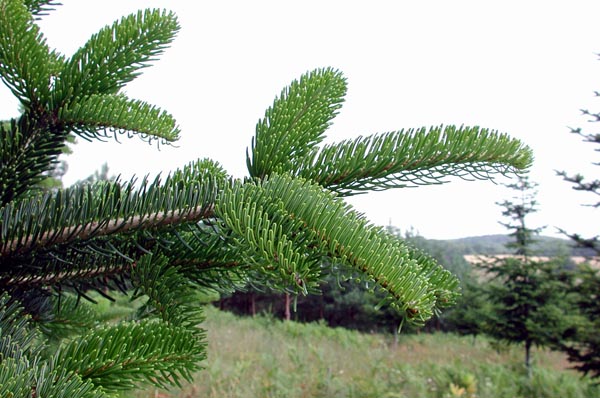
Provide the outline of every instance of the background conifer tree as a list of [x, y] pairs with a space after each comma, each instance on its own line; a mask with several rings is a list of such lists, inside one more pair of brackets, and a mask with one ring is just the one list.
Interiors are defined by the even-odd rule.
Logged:
[[[206, 355], [199, 292], [232, 290], [255, 282], [298, 295], [317, 291], [326, 273], [348, 268], [381, 289], [391, 306], [412, 322], [422, 323], [440, 309], [453, 303], [457, 294], [457, 279], [426, 255], [371, 224], [344, 201], [344, 197], [368, 191], [438, 183], [448, 176], [471, 176], [484, 179], [525, 169], [532, 163], [530, 149], [507, 135], [483, 128], [445, 126], [400, 130], [321, 146], [328, 127], [342, 106], [347, 84], [341, 72], [329, 67], [308, 72], [285, 88], [260, 119], [247, 152], [248, 178], [234, 180], [216, 161], [201, 159], [163, 176], [132, 181], [99, 181], [40, 194], [37, 186], [54, 167], [69, 137], [94, 140], [123, 133], [149, 141], [167, 144], [178, 139], [180, 131], [172, 115], [154, 106], [128, 97], [121, 90], [168, 47], [180, 27], [174, 14], [167, 11], [147, 10], [126, 16], [96, 33], [70, 57], [50, 48], [35, 21], [57, 5], [51, 0], [0, 0], [0, 78], [22, 105], [22, 114], [0, 125], [0, 396], [107, 397], [148, 383], [159, 387], [179, 384], [181, 379], [190, 379]], [[118, 290], [141, 302], [136, 315], [114, 323], [100, 322], [83, 299], [93, 300], [95, 294], [110, 296]]]
[[[600, 291], [600, 271], [586, 263], [580, 265], [572, 274], [567, 275], [575, 306], [574, 310], [580, 315], [569, 335], [557, 342], [557, 346], [568, 354], [570, 360], [578, 370], [595, 378], [600, 377], [600, 336], [598, 332], [600, 328], [600, 302], [598, 298]], [[600, 179], [586, 178], [582, 173], [570, 174], [563, 170], [556, 173], [572, 185], [572, 189], [591, 194], [595, 196], [600, 195]], [[575, 242], [577, 246], [589, 249], [592, 255], [596, 256], [600, 255], [600, 236], [583, 236], [577, 232], [560, 230]], [[582, 138], [584, 142], [596, 145], [600, 144], [600, 133], [585, 131], [581, 128], [573, 128], [570, 132]], [[589, 122], [596, 123], [600, 121], [600, 112], [593, 112], [585, 109], [581, 112], [587, 117]], [[585, 204], [593, 208], [600, 208], [600, 201]], [[595, 92], [596, 97], [600, 96], [600, 92]]]
[[559, 277], [560, 272], [557, 262], [536, 258], [532, 250], [536, 237], [543, 228], [531, 228], [527, 223], [527, 217], [537, 211], [535, 184], [530, 182], [527, 176], [520, 176], [517, 182], [506, 186], [517, 191], [517, 195], [511, 200], [506, 200], [498, 204], [504, 208], [502, 214], [509, 221], [501, 223], [509, 230], [513, 240], [505, 246], [513, 252], [508, 256], [497, 256], [479, 263], [478, 267], [484, 270], [491, 279], [480, 287], [489, 300], [490, 306], [479, 312], [483, 316], [482, 325], [486, 333], [500, 340], [510, 343], [524, 345], [524, 362], [529, 378], [532, 373], [531, 349], [535, 345], [549, 345], [555, 337], [563, 335], [569, 327], [568, 307], [569, 303], [565, 286]]

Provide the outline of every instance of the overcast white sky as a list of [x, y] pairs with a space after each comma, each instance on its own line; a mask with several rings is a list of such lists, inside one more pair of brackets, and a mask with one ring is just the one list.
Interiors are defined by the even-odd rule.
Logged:
[[[285, 85], [310, 69], [329, 66], [342, 70], [350, 83], [346, 102], [328, 135], [330, 141], [406, 128], [444, 124], [476, 125], [497, 129], [525, 141], [533, 148], [536, 159], [530, 178], [539, 184], [539, 213], [530, 219], [530, 226], [548, 225], [545, 234], [556, 235], [556, 226], [589, 235], [598, 234], [598, 213], [579, 204], [596, 198], [575, 192], [554, 173], [555, 169], [596, 174], [594, 147], [569, 134], [569, 126], [596, 127], [580, 115], [579, 109], [600, 110], [600, 102], [592, 93], [600, 88], [600, 40], [600, 1], [348, 1], [315, 0], [295, 1], [223, 1], [63, 0], [63, 5], [40, 23], [50, 44], [69, 56], [96, 30], [124, 15], [145, 7], [173, 9], [183, 27], [170, 49], [125, 90], [129, 96], [161, 106], [175, 116], [183, 131], [177, 147], [162, 147], [160, 151], [136, 139], [121, 139], [122, 143], [80, 143], [68, 158], [67, 184], [83, 178], [107, 162], [112, 173], [126, 177], [171, 170], [197, 158], [209, 157], [220, 162], [234, 176], [245, 176], [245, 153], [257, 121]], [[375, 193], [353, 198], [351, 202], [374, 223], [384, 225], [390, 223], [403, 229], [413, 227], [427, 238], [451, 238], [507, 232], [499, 223], [501, 208], [495, 204], [514, 194], [493, 182], [452, 182], [444, 185]], [[4, 85], [0, 89], [0, 119], [17, 115], [17, 105]]]

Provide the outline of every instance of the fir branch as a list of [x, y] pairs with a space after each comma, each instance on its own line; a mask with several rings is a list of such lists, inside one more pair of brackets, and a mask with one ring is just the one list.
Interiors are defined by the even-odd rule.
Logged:
[[34, 357], [39, 354], [43, 348], [39, 341], [40, 334], [31, 321], [31, 316], [25, 314], [21, 305], [16, 301], [11, 299], [7, 293], [4, 292], [0, 294], [0, 364], [7, 358], [14, 358], [18, 360], [31, 356]]
[[[193, 293], [203, 286], [212, 289], [275, 281], [269, 285], [306, 293], [318, 286], [325, 263], [349, 267], [382, 287], [400, 312], [418, 323], [430, 318], [436, 310], [455, 301], [459, 282], [432, 259], [371, 224], [339, 198], [338, 194], [440, 182], [446, 175], [481, 178], [526, 168], [531, 160], [529, 150], [516, 140], [475, 128], [444, 128], [393, 133], [317, 148], [343, 102], [347, 84], [341, 73], [328, 67], [305, 74], [283, 91], [256, 126], [256, 135], [246, 156], [251, 179], [230, 184], [226, 172], [212, 161], [202, 161], [151, 182], [105, 182], [71, 188], [44, 195], [34, 195], [30, 190], [51, 168], [71, 131], [87, 139], [98, 139], [122, 132], [131, 132], [149, 140], [176, 141], [180, 132], [171, 116], [155, 107], [119, 94], [120, 90], [164, 51], [180, 28], [173, 13], [155, 10], [140, 11], [102, 29], [68, 60], [50, 51], [31, 14], [41, 16], [57, 3], [51, 0], [0, 0], [0, 77], [25, 107], [21, 118], [0, 126], [0, 293], [0, 374], [0, 396], [15, 392], [28, 396], [101, 398], [134, 388], [142, 382], [163, 388], [190, 379], [205, 356], [204, 332], [197, 328], [202, 316]], [[46, 363], [41, 360], [38, 330], [22, 312], [34, 313], [42, 323], [50, 320], [52, 292], [76, 292], [78, 299], [94, 288], [103, 294], [105, 289], [132, 290], [148, 298], [145, 314], [159, 317], [86, 330], [80, 337], [63, 343]], [[8, 294], [25, 308], [8, 303]], [[67, 320], [54, 310], [55, 321]]]
[[190, 381], [194, 372], [200, 369], [199, 364], [205, 357], [205, 349], [202, 340], [187, 328], [154, 321], [147, 320], [139, 322], [127, 322], [112, 326], [107, 326], [95, 329], [77, 339], [65, 344], [51, 361], [52, 367], [75, 373], [85, 380], [89, 380], [96, 386], [101, 386], [106, 392], [114, 392], [136, 388], [137, 383], [146, 383], [164, 388], [170, 385], [180, 385], [180, 378]]
[[[51, 245], [65, 244], [77, 240], [88, 240], [94, 237], [136, 231], [142, 228], [157, 228], [171, 225], [197, 221], [203, 218], [207, 218], [213, 214], [212, 206], [194, 206], [190, 208], [178, 209], [162, 212], [153, 212], [149, 214], [129, 216], [130, 217], [88, 222], [83, 225], [78, 225], [59, 227], [41, 232], [36, 236], [23, 234], [12, 240], [6, 241], [1, 250], [0, 255], [18, 254]], [[17, 209], [14, 213], [18, 214], [21, 209]], [[36, 228], [30, 222], [31, 229]], [[9, 206], [7, 210], [12, 210]]]
[[174, 141], [178, 139], [180, 131], [171, 115], [142, 101], [131, 100], [122, 95], [92, 95], [74, 101], [59, 110], [58, 116], [65, 125], [67, 130], [71, 130], [80, 136], [89, 140], [107, 134], [99, 132], [108, 130], [117, 131], [132, 131], [141, 135], [149, 140], [156, 138], [161, 139], [165, 142]]
[[215, 166], [205, 161], [206, 169], [196, 176], [197, 180], [187, 180], [183, 173], [175, 173], [162, 184], [159, 177], [151, 184], [145, 179], [137, 191], [133, 181], [124, 185], [108, 182], [87, 186], [80, 186], [9, 204], [0, 209], [0, 256], [20, 254], [44, 247], [89, 239], [99, 236], [136, 231], [142, 228], [149, 229], [190, 222], [194, 222], [211, 216], [218, 185], [223, 184], [211, 175]]
[[73, 398], [112, 398], [112, 395], [108, 394], [102, 389], [94, 385], [91, 381], [83, 379], [78, 375], [60, 368], [55, 369], [51, 369], [47, 364], [43, 364], [36, 373], [36, 382], [34, 390], [35, 395], [40, 397]]
[[35, 376], [34, 369], [31, 368], [26, 358], [19, 358], [17, 359], [9, 357], [0, 361], [0, 396], [5, 397], [16, 397], [21, 398], [30, 397], [35, 394]]
[[0, 5], [0, 77], [22, 104], [29, 108], [39, 105], [49, 98], [50, 76], [56, 69], [59, 58], [56, 54], [51, 53], [42, 34], [22, 1], [16, 0], [1, 0]]
[[[216, 193], [225, 183], [226, 175], [219, 165], [204, 159], [191, 164], [171, 174], [163, 184], [158, 177], [152, 184], [145, 179], [139, 188], [134, 188], [135, 182], [123, 185], [117, 182], [80, 186], [20, 202], [22, 207], [0, 209], [0, 233], [5, 233], [0, 250], [4, 264], [0, 269], [0, 284], [10, 291], [48, 287], [73, 291], [80, 295], [89, 290], [117, 289], [123, 291], [130, 288], [130, 265], [150, 250], [177, 259], [193, 256], [213, 260], [213, 266], [208, 270], [189, 264], [185, 264], [185, 273], [195, 280], [216, 281], [223, 277], [222, 270], [234, 278], [236, 259], [226, 251], [221, 250], [220, 258], [212, 257], [215, 245], [221, 242], [217, 235], [211, 237], [214, 247], [205, 253], [201, 250], [204, 242], [194, 234], [187, 234], [184, 238], [177, 230], [183, 223], [193, 232], [199, 220], [211, 217]], [[219, 283], [230, 290], [232, 283]]]
[[329, 68], [315, 70], [302, 76], [299, 81], [295, 80], [281, 92], [280, 96], [276, 98], [272, 106], [268, 108], [263, 119], [257, 123], [255, 136], [252, 141], [250, 154], [247, 150], [247, 164], [251, 177], [263, 177], [274, 172], [285, 172], [293, 170], [293, 166], [298, 159], [302, 159], [316, 145], [324, 139], [324, 134], [341, 107], [346, 90], [346, 82], [340, 71]]
[[6, 293], [1, 293], [0, 298], [0, 397], [23, 397], [90, 398], [108, 398], [105, 394], [98, 390], [89, 382], [84, 381], [74, 374], [68, 374], [63, 370], [56, 371], [40, 360], [43, 347], [40, 341], [40, 333], [31, 321], [31, 317], [25, 314], [23, 309], [15, 300], [11, 300]]
[[314, 151], [300, 162], [294, 174], [314, 181], [345, 196], [367, 191], [443, 183], [448, 176], [456, 176], [464, 178], [491, 179], [498, 174], [505, 175], [528, 168], [532, 161], [531, 150], [519, 141], [491, 130], [471, 127], [438, 126], [440, 127], [413, 129], [343, 141], [341, 143], [326, 145], [320, 152]]
[[186, 277], [181, 273], [179, 268], [170, 265], [169, 258], [162, 256], [145, 255], [135, 262], [132, 267], [131, 278], [136, 290], [131, 300], [133, 300], [144, 295], [148, 296], [148, 301], [141, 311], [147, 314], [156, 312], [162, 321], [173, 325], [182, 326], [188, 329], [193, 333], [200, 333], [198, 326], [204, 319], [196, 298], [196, 286]]
[[238, 248], [245, 248], [238, 251], [243, 261], [271, 275], [271, 280], [289, 286], [294, 286], [306, 294], [308, 288], [317, 286], [320, 273], [320, 258], [322, 254], [315, 250], [314, 243], [316, 236], [304, 228], [301, 220], [294, 219], [285, 208], [280, 198], [268, 195], [261, 184], [238, 183], [230, 190], [224, 190], [217, 203], [216, 213], [235, 234], [234, 239]]
[[[28, 262], [20, 262], [21, 258], [16, 258], [9, 269], [4, 269], [0, 276], [0, 284], [6, 289], [12, 290], [19, 289], [29, 290], [51, 287], [58, 291], [67, 290], [74, 291], [80, 294], [89, 290], [101, 291], [105, 289], [116, 290], [125, 290], [128, 286], [124, 279], [128, 276], [132, 260], [123, 258], [114, 253], [84, 252], [75, 254], [69, 252], [66, 256], [70, 261], [64, 260], [53, 254], [48, 258], [48, 253], [38, 255], [38, 262], [32, 262], [30, 257]], [[90, 246], [89, 242], [86, 247]]]
[[203, 289], [216, 290], [222, 293], [229, 293], [242, 288], [247, 284], [248, 279], [256, 278], [257, 273], [244, 259], [244, 250], [237, 245], [233, 245], [232, 231], [222, 225], [215, 225], [215, 220], [203, 220], [198, 223], [188, 223], [182, 228], [170, 229], [161, 234], [161, 238], [170, 242], [159, 251], [170, 258], [170, 265], [176, 267], [188, 278]]
[[36, 116], [30, 112], [26, 112], [17, 120], [13, 119], [8, 123], [0, 123], [0, 207], [24, 196], [28, 191], [48, 177], [44, 174], [53, 168], [57, 161], [58, 156], [63, 152], [68, 136], [68, 132], [55, 126], [56, 120], [47, 120], [53, 117], [47, 114]]
[[75, 374], [69, 374], [62, 370], [54, 371], [48, 367], [46, 363], [40, 364], [35, 362], [31, 362], [23, 358], [20, 359], [8, 358], [0, 362], [0, 396], [4, 397], [27, 398], [41, 397], [64, 398], [110, 398], [110, 396], [94, 386], [91, 382], [83, 380]]
[[23, 0], [23, 2], [26, 6], [30, 13], [38, 18], [48, 15], [49, 12], [54, 10], [56, 6], [61, 5], [61, 3], [54, 0]]
[[[334, 194], [308, 182], [281, 175], [273, 175], [256, 185], [261, 189], [249, 189], [249, 184], [235, 186], [223, 192], [215, 211], [236, 233], [242, 245], [253, 247], [257, 265], [266, 264], [265, 272], [279, 272], [290, 275], [300, 287], [308, 284], [303, 278], [314, 281], [316, 268], [304, 259], [318, 258], [317, 252], [364, 274], [383, 288], [394, 300], [394, 305], [408, 317], [420, 322], [432, 316], [435, 308], [447, 306], [454, 301], [458, 287], [458, 280], [432, 260], [424, 261], [422, 256], [379, 228], [370, 225]], [[288, 237], [294, 237], [297, 249], [289, 242]], [[288, 216], [288, 221], [284, 221], [277, 213]], [[279, 219], [279, 223], [272, 221], [264, 215]]]
[[160, 55], [171, 42], [179, 29], [179, 25], [174, 14], [170, 12], [155, 10], [146, 10], [128, 16], [102, 29], [91, 37], [87, 43], [72, 56], [58, 76], [53, 101], [53, 108], [57, 108], [76, 99], [95, 94], [115, 94], [121, 88], [140, 74], [139, 70], [147, 66]]
[[47, 337], [51, 341], [57, 341], [77, 334], [81, 334], [95, 327], [100, 316], [97, 308], [81, 300], [73, 294], [61, 292], [57, 295], [50, 298], [52, 302], [52, 313], [49, 320], [38, 324], [39, 328]]

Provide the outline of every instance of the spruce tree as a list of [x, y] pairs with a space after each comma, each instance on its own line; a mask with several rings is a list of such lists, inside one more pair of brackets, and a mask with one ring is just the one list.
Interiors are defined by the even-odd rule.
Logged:
[[[582, 173], [570, 174], [565, 171], [557, 171], [557, 175], [563, 178], [563, 180], [571, 184], [574, 190], [585, 192], [598, 196], [600, 195], [600, 179], [592, 179], [586, 178]], [[567, 236], [572, 240], [580, 247], [589, 249], [597, 255], [600, 255], [600, 236], [585, 237], [578, 233], [561, 229], [561, 232]], [[580, 128], [571, 128], [569, 133], [577, 135], [585, 142], [596, 145], [600, 144], [600, 134], [593, 132], [587, 132]], [[589, 118], [588, 122], [600, 122], [600, 112], [595, 113], [585, 109], [581, 112]], [[585, 205], [595, 208], [600, 208], [600, 201], [588, 203]], [[595, 92], [596, 96], [600, 96], [600, 92]], [[600, 163], [593, 163], [596, 165], [600, 165]], [[597, 147], [595, 150], [598, 151]]]
[[584, 375], [588, 375], [597, 381], [600, 377], [600, 337], [597, 332], [600, 328], [600, 303], [598, 303], [598, 295], [600, 291], [600, 272], [597, 268], [593, 268], [588, 264], [582, 264], [573, 271], [565, 274], [566, 279], [569, 289], [572, 308], [571, 327], [555, 340], [554, 347], [566, 353], [574, 368]]
[[491, 281], [482, 285], [483, 290], [489, 301], [489, 306], [479, 313], [484, 314], [483, 327], [485, 332], [495, 338], [513, 344], [522, 344], [524, 348], [524, 364], [529, 378], [532, 373], [531, 349], [535, 345], [548, 345], [558, 336], [562, 335], [569, 327], [567, 313], [568, 303], [566, 290], [559, 277], [559, 270], [556, 263], [550, 260], [543, 260], [535, 257], [532, 248], [542, 228], [531, 228], [527, 223], [527, 217], [537, 211], [535, 184], [530, 182], [527, 176], [519, 176], [518, 182], [506, 186], [517, 191], [517, 195], [512, 199], [497, 203], [504, 208], [502, 215], [509, 220], [501, 223], [509, 230], [512, 241], [506, 245], [510, 255], [496, 256], [477, 265], [487, 273]]
[[[388, 302], [407, 319], [419, 324], [456, 300], [458, 280], [427, 256], [370, 223], [343, 199], [362, 192], [439, 183], [450, 175], [486, 179], [525, 169], [531, 164], [531, 151], [519, 141], [492, 130], [476, 127], [439, 126], [402, 130], [322, 145], [328, 127], [342, 106], [347, 82], [340, 71], [327, 67], [308, 72], [285, 88], [260, 119], [247, 152], [248, 177], [234, 180], [215, 160], [202, 159], [162, 176], [136, 181], [98, 181], [42, 193], [39, 184], [53, 168], [70, 136], [93, 141], [120, 134], [163, 144], [175, 142], [181, 133], [171, 114], [145, 102], [130, 98], [121, 90], [168, 47], [179, 29], [176, 16], [165, 10], [146, 10], [127, 16], [100, 30], [70, 57], [51, 49], [35, 21], [57, 6], [52, 0], [0, 0], [0, 78], [22, 105], [22, 114], [0, 125], [0, 397], [107, 397], [148, 384], [165, 388], [191, 378], [201, 366], [206, 352], [199, 292], [234, 290], [254, 282], [295, 294], [317, 292], [323, 276], [338, 269], [351, 269], [386, 293]], [[121, 321], [103, 322], [93, 317], [93, 301], [97, 294], [112, 297], [120, 291], [141, 302], [138, 312]]]
[[[600, 272], [597, 267], [592, 267], [588, 262], [578, 266], [571, 275], [567, 275], [575, 306], [574, 310], [579, 316], [579, 321], [574, 323], [572, 333], [557, 341], [557, 347], [565, 351], [576, 369], [595, 378], [600, 378], [600, 336], [597, 331], [600, 330], [600, 301], [597, 297], [600, 293]], [[572, 185], [572, 189], [596, 196], [600, 195], [600, 179], [586, 177], [580, 173], [573, 174], [560, 170], [557, 174]], [[600, 255], [600, 235], [590, 236], [584, 236], [577, 232], [560, 230], [567, 236], [579, 247], [588, 249], [589, 255], [597, 257]], [[600, 134], [579, 128], [572, 128], [570, 132], [578, 136], [585, 142], [597, 146], [600, 142]], [[600, 122], [600, 112], [595, 112], [585, 109], [581, 111], [591, 124]], [[585, 204], [596, 209], [600, 207], [600, 200]], [[596, 97], [600, 96], [600, 92], [595, 91]], [[595, 151], [599, 151], [596, 146]]]

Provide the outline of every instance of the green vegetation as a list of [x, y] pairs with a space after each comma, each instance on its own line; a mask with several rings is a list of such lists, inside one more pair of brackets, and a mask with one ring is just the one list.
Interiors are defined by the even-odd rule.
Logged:
[[[508, 234], [504, 235], [497, 234], [491, 235], [479, 236], [445, 240], [429, 240], [430, 244], [440, 247], [440, 250], [449, 250], [464, 255], [474, 254], [481, 255], [490, 255], [507, 254], [507, 250], [506, 245], [510, 243], [512, 239]], [[538, 255], [552, 257], [564, 255], [577, 256], [589, 256], [594, 254], [591, 251], [577, 247], [568, 239], [539, 235], [531, 246], [532, 251]]]
[[490, 304], [486, 311], [478, 311], [483, 332], [505, 342], [522, 345], [525, 351], [524, 362], [529, 378], [532, 374], [531, 350], [534, 345], [540, 346], [548, 345], [553, 337], [560, 338], [570, 326], [569, 305], [566, 286], [559, 280], [559, 266], [553, 261], [542, 261], [534, 259], [535, 252], [531, 248], [542, 228], [533, 228], [528, 225], [528, 216], [537, 211], [535, 184], [526, 177], [520, 176], [517, 182], [507, 186], [517, 191], [512, 199], [498, 203], [503, 208], [502, 215], [509, 220], [502, 223], [510, 232], [512, 240], [506, 245], [512, 257], [493, 257], [478, 264], [477, 267], [485, 272], [484, 278], [491, 279], [478, 288]]
[[[567, 277], [569, 284], [569, 292], [574, 302], [572, 311], [579, 316], [579, 321], [573, 324], [570, 335], [556, 340], [556, 347], [565, 351], [571, 360], [581, 372], [600, 378], [600, 331], [600, 301], [598, 297], [600, 290], [600, 270], [584, 264]], [[586, 178], [581, 173], [571, 174], [561, 170], [558, 175], [571, 184], [573, 189], [597, 197], [600, 193], [600, 178]], [[596, 256], [600, 255], [600, 235], [585, 237], [575, 232], [562, 230], [577, 246], [587, 250]], [[596, 145], [600, 144], [600, 133], [584, 131], [580, 128], [573, 128], [570, 133], [578, 135], [586, 142]], [[592, 122], [600, 122], [600, 113], [583, 110], [583, 114]], [[587, 205], [596, 208], [600, 207], [600, 200]], [[598, 97], [598, 91], [594, 93]]]
[[[330, 326], [337, 326], [369, 332], [375, 331], [392, 333], [397, 332], [398, 326], [402, 321], [401, 315], [385, 304], [385, 294], [367, 280], [361, 280], [360, 275], [344, 273], [326, 276], [318, 294], [292, 297], [293, 308], [290, 312], [290, 318], [302, 322], [324, 321]], [[268, 313], [278, 318], [285, 319], [287, 310], [285, 296], [279, 292], [263, 287], [255, 290], [251, 287], [247, 290], [221, 296], [219, 307], [241, 315], [254, 315], [258, 313]], [[471, 267], [463, 257], [449, 245], [442, 245], [437, 241], [428, 240], [410, 231], [403, 233], [398, 229], [388, 225], [387, 230], [398, 239], [410, 244], [433, 258], [463, 282], [470, 277]], [[446, 313], [455, 311], [453, 307], [436, 317], [425, 324], [424, 330], [453, 330], [454, 326], [445, 321]], [[403, 331], [413, 330], [410, 325], [404, 324]]]
[[[538, 348], [548, 344], [563, 350], [579, 371], [598, 377], [599, 273], [586, 266], [570, 272], [564, 263], [532, 261], [532, 254], [563, 256], [571, 249], [548, 240], [537, 253], [532, 238], [539, 231], [526, 228], [524, 219], [536, 203], [524, 194], [522, 203], [504, 202], [504, 215], [513, 218], [511, 241], [501, 246], [514, 249], [513, 256], [485, 265], [492, 281], [473, 278], [462, 254], [498, 252], [498, 246], [453, 248], [393, 229], [374, 226], [346, 202], [346, 197], [372, 191], [437, 184], [452, 176], [492, 179], [498, 175], [521, 175], [532, 163], [531, 149], [504, 134], [476, 126], [439, 126], [410, 128], [325, 144], [327, 131], [343, 104], [348, 85], [341, 71], [324, 67], [307, 72], [284, 88], [257, 124], [246, 153], [248, 177], [234, 178], [213, 159], [197, 160], [162, 177], [126, 182], [108, 176], [107, 167], [73, 187], [63, 188], [60, 179], [65, 167], [58, 158], [77, 137], [93, 141], [122, 134], [168, 145], [176, 141], [181, 133], [173, 116], [155, 106], [127, 97], [122, 89], [170, 45], [179, 29], [176, 16], [167, 11], [144, 10], [104, 27], [70, 57], [50, 49], [36, 22], [59, 4], [52, 0], [0, 0], [0, 78], [20, 103], [20, 115], [0, 124], [0, 397], [110, 398], [130, 394], [141, 386], [156, 389], [184, 388], [179, 394], [212, 396], [483, 397], [577, 397], [598, 395], [597, 387], [564, 368], [564, 356]], [[241, 320], [209, 308], [206, 322], [203, 303], [251, 287], [283, 295], [285, 317], [290, 318], [290, 301], [296, 302], [296, 318], [320, 323], [281, 322], [269, 317]], [[396, 330], [398, 324], [477, 335], [482, 332], [503, 342], [524, 344], [526, 361], [521, 365], [513, 348], [494, 341], [437, 334], [403, 336], [360, 333], [325, 327], [325, 322], [374, 332]], [[559, 173], [577, 189], [598, 194], [600, 182]], [[569, 235], [579, 246], [599, 254], [598, 239]], [[461, 283], [465, 294], [455, 310], [439, 317], [440, 311], [456, 303]], [[599, 144], [600, 136], [574, 130], [588, 141]], [[129, 294], [112, 306], [106, 302], [121, 293]], [[257, 312], [255, 291], [250, 292], [252, 314]], [[521, 177], [519, 190], [528, 188]], [[599, 121], [600, 115], [584, 112]]]
[[568, 333], [555, 339], [555, 347], [567, 353], [569, 359], [578, 370], [597, 379], [600, 377], [600, 337], [597, 333], [600, 329], [600, 307], [598, 296], [600, 289], [600, 270], [591, 268], [588, 264], [583, 264], [573, 272], [566, 275], [568, 286], [567, 291], [572, 302], [572, 313], [570, 317], [575, 320], [570, 323]]
[[[122, 134], [164, 144], [176, 142], [181, 132], [172, 115], [148, 103], [130, 98], [121, 90], [170, 45], [180, 27], [174, 14], [165, 10], [142, 10], [104, 27], [69, 57], [50, 48], [37, 22], [59, 4], [52, 0], [0, 0], [0, 78], [21, 104], [21, 115], [0, 124], [0, 396], [26, 397], [106, 398], [137, 389], [140, 385], [171, 386], [192, 378], [206, 356], [206, 344], [199, 293], [226, 292], [252, 285], [269, 287], [290, 294], [316, 293], [327, 275], [349, 275], [377, 287], [384, 303], [409, 322], [421, 325], [442, 309], [452, 305], [459, 293], [458, 279], [424, 252], [369, 222], [344, 200], [348, 196], [370, 191], [435, 184], [453, 176], [489, 179], [526, 170], [533, 160], [529, 147], [505, 134], [476, 126], [441, 126], [410, 128], [322, 145], [328, 129], [343, 103], [348, 84], [340, 71], [326, 67], [307, 72], [282, 90], [257, 124], [246, 155], [249, 176], [237, 180], [212, 159], [197, 160], [165, 176], [140, 181], [100, 180], [100, 174], [87, 182], [63, 189], [58, 186], [40, 193], [40, 186], [55, 168], [60, 154], [74, 135], [94, 142]], [[143, 302], [137, 312], [123, 320], [100, 321], [92, 314], [64, 301], [93, 300], [93, 292], [110, 297], [120, 290]]]
[[153, 389], [138, 393], [135, 397], [199, 397], [258, 398], [343, 397], [380, 398], [385, 397], [470, 398], [586, 398], [598, 396], [599, 391], [573, 371], [564, 369], [568, 364], [562, 354], [537, 349], [533, 350], [533, 359], [536, 364], [531, 380], [525, 378], [520, 350], [504, 347], [495, 347], [492, 341], [482, 338], [475, 340], [450, 334], [401, 335], [397, 343], [392, 335], [366, 334], [341, 328], [330, 328], [318, 323], [305, 324], [275, 320], [270, 317], [239, 318], [229, 313], [207, 308], [204, 326], [207, 330], [209, 343], [205, 370], [197, 374], [194, 382], [168, 392]]

